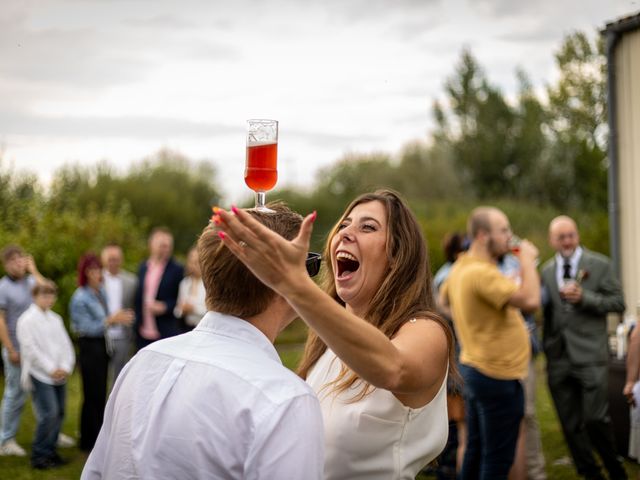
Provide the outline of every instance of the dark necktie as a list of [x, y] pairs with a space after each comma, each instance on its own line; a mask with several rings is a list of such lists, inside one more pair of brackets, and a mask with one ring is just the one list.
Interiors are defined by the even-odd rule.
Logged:
[[563, 278], [564, 280], [569, 279], [571, 279], [571, 265], [568, 261], [565, 261], [564, 265], [563, 263]]

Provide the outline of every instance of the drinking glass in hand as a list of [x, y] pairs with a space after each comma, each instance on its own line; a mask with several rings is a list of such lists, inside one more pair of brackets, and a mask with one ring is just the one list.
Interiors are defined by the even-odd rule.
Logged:
[[245, 184], [255, 192], [255, 208], [264, 211], [270, 211], [265, 206], [266, 192], [274, 187], [277, 181], [277, 158], [278, 124], [277, 120], [255, 119], [247, 120], [247, 148], [245, 174]]
[[574, 307], [572, 303], [567, 300], [566, 295], [568, 289], [572, 289], [575, 285], [579, 285], [578, 284], [575, 279], [568, 278], [566, 279], [561, 279], [559, 286], [559, 293], [561, 300], [564, 313], [565, 312], [569, 312], [573, 311]]
[[512, 254], [518, 256], [520, 253], [520, 247], [522, 242], [521, 238], [516, 235], [512, 235], [509, 241], [508, 245], [510, 250]]

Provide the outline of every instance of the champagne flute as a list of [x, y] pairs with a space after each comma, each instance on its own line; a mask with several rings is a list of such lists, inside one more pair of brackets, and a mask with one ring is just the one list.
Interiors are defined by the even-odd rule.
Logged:
[[522, 241], [520, 237], [516, 235], [512, 235], [508, 243], [509, 249], [513, 255], [514, 255], [518, 256], [520, 252], [520, 245]]
[[[519, 257], [520, 255], [521, 245], [523, 241], [522, 238], [514, 234], [513, 234], [508, 242], [508, 246], [509, 250], [514, 256]], [[534, 261], [534, 265], [537, 267], [540, 261], [538, 257]]]
[[249, 119], [247, 123], [247, 147], [245, 173], [245, 184], [255, 192], [255, 208], [264, 211], [272, 211], [265, 207], [266, 192], [274, 187], [277, 181], [277, 159], [278, 125], [277, 120], [257, 119]]

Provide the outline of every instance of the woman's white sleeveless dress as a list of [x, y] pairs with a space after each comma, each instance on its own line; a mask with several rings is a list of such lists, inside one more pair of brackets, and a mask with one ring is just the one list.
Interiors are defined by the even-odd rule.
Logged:
[[323, 417], [325, 436], [325, 480], [332, 480], [385, 480], [414, 479], [423, 467], [437, 457], [444, 447], [448, 436], [448, 427], [445, 378], [437, 394], [429, 404], [417, 409], [404, 406], [390, 391], [375, 389], [360, 401], [348, 403], [359, 392], [361, 385], [356, 385], [341, 393], [330, 393], [330, 388], [323, 388], [338, 376], [342, 363], [331, 350], [327, 349], [308, 375], [307, 381], [317, 394], [320, 401]]

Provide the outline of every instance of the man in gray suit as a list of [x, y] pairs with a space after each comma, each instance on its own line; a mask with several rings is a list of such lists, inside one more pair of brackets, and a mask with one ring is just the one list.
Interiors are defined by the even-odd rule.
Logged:
[[[113, 243], [108, 245], [102, 250], [101, 257], [104, 270], [103, 275], [109, 313], [111, 316], [121, 310], [125, 310], [130, 316], [133, 324], [134, 312], [134, 302], [137, 283], [137, 278], [134, 274], [122, 269], [123, 259], [123, 252], [119, 245]], [[109, 366], [111, 381], [112, 386], [118, 375], [125, 364], [129, 360], [133, 344], [133, 335], [131, 327], [123, 324], [117, 324], [109, 327], [106, 333], [107, 340], [111, 356]]]
[[567, 216], [559, 216], [552, 220], [549, 227], [549, 242], [557, 254], [542, 266], [544, 321], [543, 345], [547, 360], [547, 371], [549, 387], [575, 466], [579, 474], [588, 479], [604, 479], [599, 465], [593, 455], [593, 448], [597, 451], [611, 479], [627, 479], [621, 459], [616, 454], [614, 436], [609, 414], [607, 395], [608, 381], [608, 342], [606, 317], [608, 312], [624, 312], [625, 306], [621, 285], [614, 275], [609, 258], [580, 246], [578, 229], [574, 220]]

